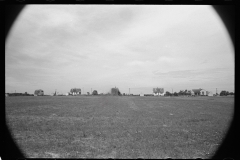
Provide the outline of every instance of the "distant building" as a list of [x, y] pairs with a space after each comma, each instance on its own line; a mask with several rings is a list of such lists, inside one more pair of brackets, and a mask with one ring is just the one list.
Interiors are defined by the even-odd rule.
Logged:
[[207, 91], [204, 89], [203, 88], [200, 92], [200, 95], [203, 96], [207, 96]]
[[73, 88], [70, 90], [70, 94], [73, 95], [81, 95], [81, 89], [79, 88]]
[[143, 92], [142, 94], [141, 92], [140, 96], [144, 96]]
[[156, 96], [164, 96], [165, 92], [164, 94], [164, 88], [153, 88], [153, 95]]
[[7, 93], [5, 93], [5, 97], [8, 97], [10, 95]]
[[35, 90], [34, 95], [35, 96], [43, 96], [44, 95], [44, 91], [40, 89], [39, 90]]
[[193, 95], [206, 96], [213, 96], [213, 93], [210, 91], [208, 91], [204, 89], [192, 89], [191, 94]]

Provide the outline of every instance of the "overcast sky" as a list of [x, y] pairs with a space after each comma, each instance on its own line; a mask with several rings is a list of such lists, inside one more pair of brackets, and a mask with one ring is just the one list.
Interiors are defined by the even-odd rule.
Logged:
[[118, 87], [121, 92], [128, 93], [131, 87], [131, 93], [152, 93], [152, 87], [161, 87], [169, 91], [173, 90], [202, 88], [214, 92], [222, 90], [234, 91], [234, 52], [233, 45], [226, 29], [214, 9], [210, 6], [173, 5], [169, 6], [161, 5], [60, 5], [28, 5], [23, 10], [10, 31], [5, 47], [6, 93], [17, 92], [27, 92], [33, 94], [35, 89], [43, 89], [45, 94], [50, 94], [56, 90], [64, 94], [74, 87], [83, 88], [85, 93], [95, 89], [100, 93], [109, 91], [111, 87]]

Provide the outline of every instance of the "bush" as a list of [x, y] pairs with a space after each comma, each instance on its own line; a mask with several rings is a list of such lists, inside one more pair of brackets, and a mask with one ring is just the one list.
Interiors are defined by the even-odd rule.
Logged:
[[167, 92], [163, 95], [166, 96], [171, 96], [172, 95], [169, 91], [165, 91]]
[[98, 95], [98, 93], [95, 89], [92, 93], [92, 95]]
[[44, 95], [44, 91], [40, 89], [39, 90], [35, 90], [34, 94], [39, 96], [43, 96]]

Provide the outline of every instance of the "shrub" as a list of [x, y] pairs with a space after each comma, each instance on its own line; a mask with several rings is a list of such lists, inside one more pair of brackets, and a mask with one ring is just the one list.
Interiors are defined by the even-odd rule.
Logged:
[[92, 93], [92, 95], [98, 95], [98, 93], [95, 89]]

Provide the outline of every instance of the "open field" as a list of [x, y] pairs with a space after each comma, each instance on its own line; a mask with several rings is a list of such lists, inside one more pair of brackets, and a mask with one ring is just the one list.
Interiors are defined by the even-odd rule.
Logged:
[[97, 96], [60, 96], [52, 97], [47, 96], [43, 97], [6, 97], [6, 116], [8, 125], [12, 132], [16, 141], [27, 157], [53, 158], [162, 158], [210, 158], [221, 143], [226, 133], [233, 116], [234, 101], [234, 97], [187, 97], [183, 98], [179, 97], [131, 97]]

